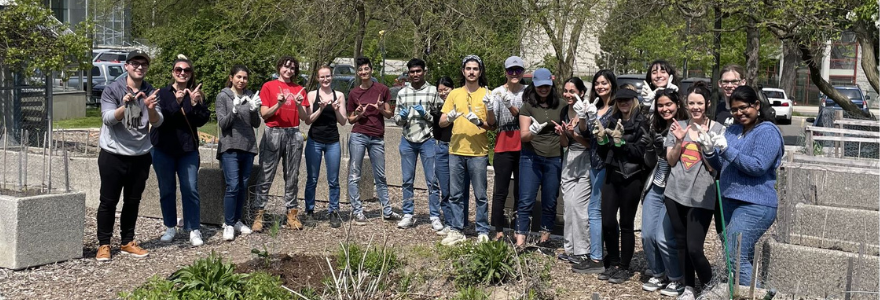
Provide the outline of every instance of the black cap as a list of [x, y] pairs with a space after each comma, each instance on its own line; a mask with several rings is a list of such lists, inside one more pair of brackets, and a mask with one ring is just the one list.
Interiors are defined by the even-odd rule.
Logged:
[[133, 51], [132, 51], [127, 55], [126, 62], [128, 62], [136, 58], [141, 58], [146, 59], [148, 63], [150, 62], [150, 58], [147, 53], [141, 50], [135, 50]]
[[638, 97], [638, 93], [635, 91], [625, 88], [621, 88], [615, 93], [614, 97], [615, 101], [617, 99], [621, 99], [630, 100], [635, 99]]

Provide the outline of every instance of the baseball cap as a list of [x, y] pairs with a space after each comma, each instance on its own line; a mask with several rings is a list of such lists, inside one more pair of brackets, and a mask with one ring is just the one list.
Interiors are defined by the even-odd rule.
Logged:
[[614, 96], [614, 99], [630, 100], [634, 99], [638, 97], [638, 93], [635, 91], [625, 88], [622, 88], [618, 89]]
[[517, 67], [524, 68], [524, 64], [522, 59], [520, 57], [516, 56], [512, 56], [508, 58], [505, 61], [504, 65], [505, 69], [509, 69], [513, 67]]
[[545, 68], [538, 68], [532, 75], [532, 79], [533, 85], [537, 87], [539, 86], [552, 85], [552, 76], [549, 70]]
[[126, 62], [130, 61], [133, 59], [137, 58], [141, 58], [145, 59], [149, 63], [151, 59], [150, 58], [147, 53], [141, 50], [133, 50], [127, 55]]

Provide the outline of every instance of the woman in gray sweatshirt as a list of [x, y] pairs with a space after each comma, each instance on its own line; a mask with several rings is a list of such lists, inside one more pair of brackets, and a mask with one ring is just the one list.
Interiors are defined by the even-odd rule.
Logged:
[[232, 68], [225, 88], [218, 94], [215, 105], [220, 133], [217, 158], [221, 161], [221, 167], [223, 171], [226, 185], [224, 201], [224, 224], [223, 239], [229, 241], [233, 240], [236, 231], [245, 234], [251, 233], [251, 229], [244, 225], [241, 221], [243, 206], [247, 196], [247, 185], [255, 157], [257, 153], [257, 147], [255, 131], [262, 123], [259, 109], [261, 105], [259, 94], [246, 89], [248, 83], [249, 71], [245, 66], [237, 65]]

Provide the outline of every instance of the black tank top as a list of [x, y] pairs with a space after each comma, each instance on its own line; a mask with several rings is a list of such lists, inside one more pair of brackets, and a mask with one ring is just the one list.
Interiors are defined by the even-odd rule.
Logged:
[[[328, 104], [316, 120], [310, 127], [308, 137], [322, 144], [331, 144], [339, 142], [339, 135], [337, 125], [336, 113], [331, 104]], [[316, 91], [316, 95], [318, 96], [318, 100], [321, 101], [320, 91]], [[333, 91], [333, 101], [337, 100], [336, 95], [336, 91]], [[321, 106], [313, 106], [314, 109]]]

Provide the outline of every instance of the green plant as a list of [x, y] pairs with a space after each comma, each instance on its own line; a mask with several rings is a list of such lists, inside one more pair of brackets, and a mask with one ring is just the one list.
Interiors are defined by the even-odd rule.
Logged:
[[472, 286], [467, 286], [459, 288], [458, 294], [451, 299], [458, 300], [484, 300], [489, 298], [489, 296], [486, 292], [479, 288]]
[[353, 270], [366, 272], [374, 276], [378, 276], [381, 274], [387, 274], [392, 270], [401, 264], [392, 248], [387, 248], [379, 249], [375, 247], [366, 250], [355, 244], [347, 244], [342, 246], [336, 254], [337, 265], [339, 269], [345, 269], [350, 267]]
[[[241, 299], [292, 299], [291, 293], [282, 287], [282, 282], [278, 276], [274, 276], [265, 272], [256, 272], [249, 275], [246, 283], [243, 287]], [[313, 293], [308, 294], [303, 291], [303, 295], [309, 295], [309, 299], [319, 299], [320, 295], [316, 291], [312, 290]]]
[[503, 241], [492, 241], [479, 244], [473, 247], [472, 253], [464, 255], [457, 259], [453, 264], [456, 276], [455, 281], [461, 285], [470, 285], [476, 283], [484, 283], [491, 284], [500, 283], [516, 277], [516, 259], [514, 249]]
[[137, 288], [130, 293], [124, 292], [119, 293], [119, 297], [123, 299], [154, 300], [177, 299], [177, 293], [173, 283], [154, 274], [143, 286]]
[[213, 298], [236, 299], [241, 293], [242, 286], [246, 281], [248, 275], [244, 274], [238, 274], [234, 272], [234, 265], [230, 263], [224, 263], [221, 256], [216, 255], [213, 251], [209, 257], [195, 261], [192, 265], [183, 268], [173, 273], [170, 279], [178, 288], [179, 291], [184, 292], [195, 290], [207, 291]]

